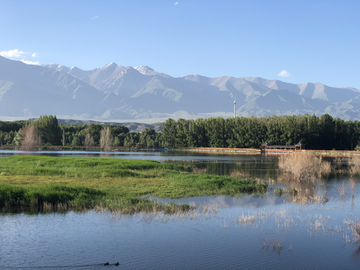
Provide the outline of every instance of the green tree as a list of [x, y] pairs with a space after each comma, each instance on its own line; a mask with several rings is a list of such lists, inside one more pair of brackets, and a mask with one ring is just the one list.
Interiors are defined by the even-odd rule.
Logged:
[[78, 137], [73, 137], [71, 144], [73, 146], [80, 146], [81, 145], [80, 142], [80, 138]]
[[61, 130], [58, 124], [58, 120], [57, 120], [56, 116], [49, 115], [49, 116], [45, 115], [44, 116], [40, 116], [38, 120], [34, 123], [39, 132], [43, 143], [53, 145], [60, 145], [61, 143], [61, 134], [62, 136]]
[[22, 129], [21, 129], [17, 132], [15, 132], [15, 135], [13, 140], [13, 144], [17, 145], [15, 146], [20, 146], [23, 139]]
[[145, 128], [145, 130], [140, 133], [140, 135], [139, 142], [147, 145], [147, 147], [154, 147], [155, 145], [155, 141], [156, 133], [154, 129], [150, 128]]
[[176, 145], [176, 121], [170, 118], [163, 123], [163, 146], [166, 147], [175, 147]]

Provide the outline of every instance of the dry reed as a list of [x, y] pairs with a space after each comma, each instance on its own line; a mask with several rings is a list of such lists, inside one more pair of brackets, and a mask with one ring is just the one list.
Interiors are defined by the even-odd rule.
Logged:
[[351, 159], [351, 163], [352, 163], [350, 166], [349, 171], [350, 175], [354, 175], [359, 174], [360, 170], [360, 156], [356, 156]]
[[344, 181], [340, 187], [340, 185], [336, 185], [336, 188], [339, 192], [341, 197], [343, 198], [345, 194], [346, 192], [347, 194], [347, 191], [344, 184]]
[[281, 238], [267, 239], [262, 238], [260, 239], [264, 247], [267, 247], [272, 246], [273, 248], [273, 250], [281, 250], [282, 248], [283, 242]]
[[360, 221], [344, 221], [344, 225], [350, 227], [351, 227], [353, 233], [354, 241], [356, 242], [360, 242]]
[[244, 216], [243, 212], [241, 217], [240, 215], [238, 218], [238, 223], [240, 224], [244, 223], [252, 225], [252, 223], [253, 225], [255, 221], [255, 217], [252, 215]]
[[281, 156], [280, 155], [278, 166], [280, 170], [291, 173], [295, 179], [301, 179], [309, 177], [313, 177], [317, 176], [320, 177], [323, 175], [329, 174], [331, 171], [331, 166], [330, 162], [322, 160], [322, 157], [317, 157], [309, 154], [303, 153], [293, 153]]

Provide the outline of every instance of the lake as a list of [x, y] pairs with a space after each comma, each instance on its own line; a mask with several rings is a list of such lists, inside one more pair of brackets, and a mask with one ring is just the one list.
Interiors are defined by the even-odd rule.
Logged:
[[[359, 202], [360, 196], [358, 179], [350, 178], [346, 175], [336, 175], [322, 181], [307, 181], [300, 183], [288, 180], [277, 172], [277, 158], [264, 156], [212, 155], [163, 152], [114, 152], [110, 153], [71, 151], [73, 152], [41, 151], [30, 154], [44, 155], [147, 159], [193, 165], [195, 173], [207, 173], [223, 175], [239, 175], [269, 182], [269, 190], [265, 195], [257, 196], [246, 195], [237, 197], [217, 196], [187, 198], [171, 201], [192, 203], [196, 205], [197, 209], [186, 214], [166, 215], [161, 213], [151, 214], [122, 215], [96, 211], [38, 214], [12, 213], [0, 214], [0, 269], [104, 269], [185, 269], [360, 269], [360, 246], [356, 242], [350, 223], [359, 220], [360, 215]], [[297, 198], [289, 195], [276, 196], [273, 191], [279, 187], [289, 189], [295, 187], [299, 192]], [[0, 156], [27, 154], [19, 151], [0, 151]], [[113, 265], [103, 266], [106, 261]], [[120, 266], [114, 266], [115, 262], [119, 262]]]

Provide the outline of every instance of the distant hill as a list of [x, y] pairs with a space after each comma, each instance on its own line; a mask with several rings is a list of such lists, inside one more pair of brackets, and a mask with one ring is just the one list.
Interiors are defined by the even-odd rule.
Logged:
[[162, 123], [146, 124], [142, 123], [130, 122], [123, 123], [115, 122], [106, 122], [102, 121], [102, 122], [98, 121], [86, 120], [82, 120], [62, 119], [58, 119], [58, 123], [60, 124], [67, 125], [72, 125], [70, 124], [77, 125], [77, 124], [81, 125], [88, 124], [86, 125], [93, 124], [104, 124], [120, 126], [124, 126], [128, 128], [130, 132], [141, 132], [147, 128], [151, 128], [158, 132], [162, 130]]
[[166, 74], [157, 72], [148, 66], [126, 67], [111, 63], [106, 66], [87, 71], [74, 67], [68, 67], [57, 64], [38, 66], [30, 65], [0, 57], [0, 119], [37, 117], [41, 115], [57, 115], [58, 119], [68, 119], [123, 122], [138, 122], [149, 123], [160, 122], [170, 117], [175, 118], [184, 118], [231, 117], [233, 113], [233, 102], [236, 95], [237, 107], [236, 112], [238, 116], [258, 116], [303, 114], [307, 113], [319, 115], [327, 113], [333, 116], [348, 120], [360, 119], [360, 90], [348, 87], [336, 88], [319, 83], [291, 84], [276, 80], [268, 80], [257, 77], [244, 77], [238, 78], [225, 76], [216, 78], [211, 78], [198, 75], [192, 75], [176, 78]]

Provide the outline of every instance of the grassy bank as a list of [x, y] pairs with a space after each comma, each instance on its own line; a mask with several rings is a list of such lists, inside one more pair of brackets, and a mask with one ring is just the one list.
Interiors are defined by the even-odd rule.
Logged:
[[173, 164], [163, 164], [155, 161], [102, 158], [53, 157], [41, 156], [15, 156], [11, 157], [0, 158], [0, 205], [4, 207], [16, 206], [41, 208], [52, 207], [60, 209], [97, 209], [104, 208], [110, 210], [117, 210], [127, 213], [142, 211], [163, 211], [167, 212], [182, 211], [189, 209], [189, 205], [178, 205], [172, 204], [164, 205], [146, 198], [152, 196], [171, 199], [194, 196], [215, 195], [234, 195], [242, 193], [264, 192], [268, 189], [265, 183], [257, 183], [251, 179], [210, 175], [192, 174], [191, 168]]

